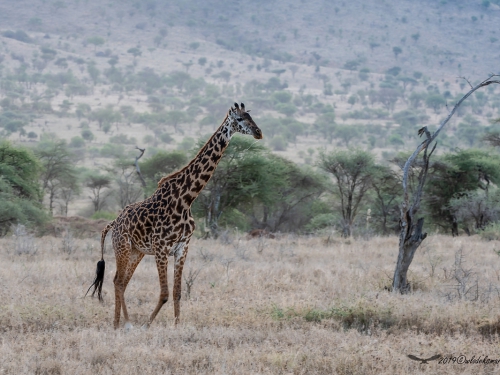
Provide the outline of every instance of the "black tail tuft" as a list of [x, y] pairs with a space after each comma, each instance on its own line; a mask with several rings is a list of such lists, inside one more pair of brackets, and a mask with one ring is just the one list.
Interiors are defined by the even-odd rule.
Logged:
[[92, 297], [93, 297], [97, 290], [98, 296], [99, 301], [103, 301], [102, 296], [102, 287], [104, 278], [105, 268], [105, 262], [102, 258], [97, 264], [96, 272], [96, 276], [94, 281], [87, 291], [86, 296], [92, 287], [94, 287], [93, 294], [92, 292]]

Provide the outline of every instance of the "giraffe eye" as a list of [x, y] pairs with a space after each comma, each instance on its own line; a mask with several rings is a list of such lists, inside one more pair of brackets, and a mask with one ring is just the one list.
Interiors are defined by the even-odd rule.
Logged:
[[236, 119], [238, 120], [236, 121], [240, 121], [244, 120], [240, 117]]

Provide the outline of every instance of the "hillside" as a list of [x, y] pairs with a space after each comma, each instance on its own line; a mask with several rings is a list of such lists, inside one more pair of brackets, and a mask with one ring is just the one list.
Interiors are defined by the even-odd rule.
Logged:
[[[460, 75], [475, 83], [498, 71], [500, 52], [497, 31], [500, 9], [496, 1], [469, 2], [416, 2], [311, 1], [232, 3], [217, 1], [200, 2], [189, 1], [175, 2], [19, 1], [5, 0], [0, 5], [0, 125], [2, 138], [30, 145], [45, 136], [65, 138], [79, 156], [80, 165], [101, 170], [115, 156], [135, 158], [134, 146], [146, 147], [145, 158], [162, 149], [191, 150], [199, 137], [205, 137], [219, 125], [232, 102], [244, 101], [264, 132], [266, 144], [275, 152], [301, 164], [314, 164], [318, 148], [361, 147], [370, 150], [386, 161], [398, 151], [411, 147], [417, 142], [416, 130], [424, 124], [434, 127], [469, 85]], [[490, 87], [471, 98], [450, 125], [443, 139], [440, 152], [458, 147], [481, 146], [483, 132], [497, 128], [489, 122], [499, 116], [500, 88]]]

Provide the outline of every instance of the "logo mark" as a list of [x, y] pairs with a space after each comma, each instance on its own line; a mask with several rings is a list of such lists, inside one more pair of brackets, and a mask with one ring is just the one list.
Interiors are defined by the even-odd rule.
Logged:
[[410, 354], [406, 356], [411, 359], [416, 361], [420, 361], [422, 365], [423, 364], [428, 364], [428, 361], [432, 361], [441, 358], [441, 354], [438, 354], [431, 357], [425, 359], [421, 358], [415, 356]]

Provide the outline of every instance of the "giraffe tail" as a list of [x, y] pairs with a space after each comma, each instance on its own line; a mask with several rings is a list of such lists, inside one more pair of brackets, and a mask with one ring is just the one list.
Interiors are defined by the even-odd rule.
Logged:
[[101, 302], [103, 301], [102, 296], [102, 287], [104, 279], [105, 267], [105, 262], [103, 256], [105, 239], [108, 231], [114, 226], [115, 222], [114, 220], [108, 224], [103, 230], [101, 236], [101, 260], [97, 264], [96, 272], [96, 276], [92, 284], [87, 291], [85, 297], [93, 286], [94, 288], [92, 294], [92, 298], [97, 291], [98, 298]]

